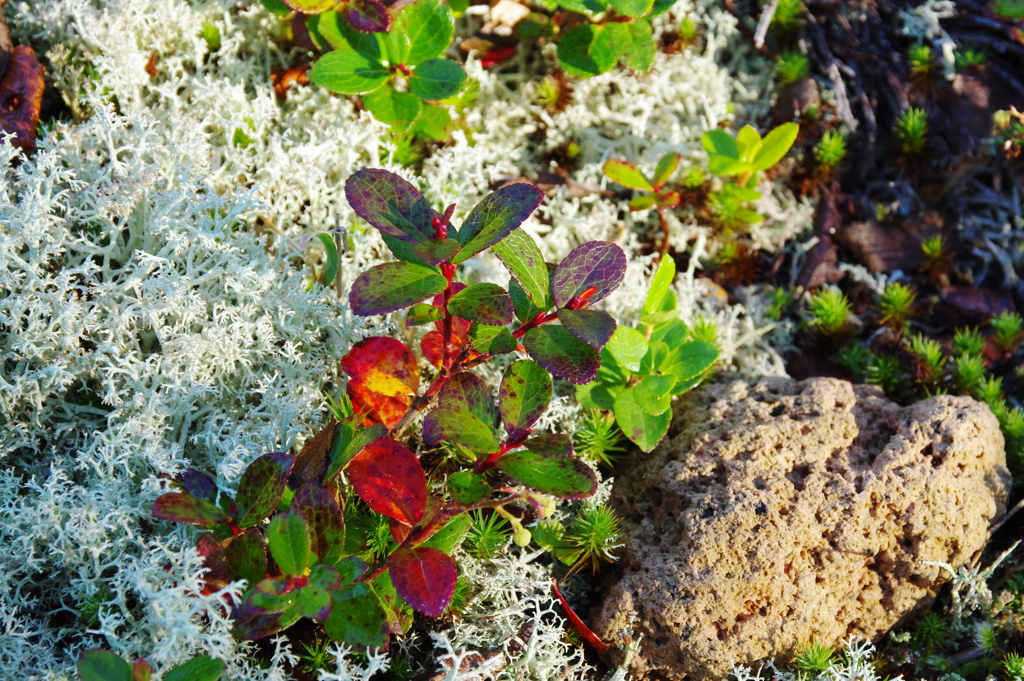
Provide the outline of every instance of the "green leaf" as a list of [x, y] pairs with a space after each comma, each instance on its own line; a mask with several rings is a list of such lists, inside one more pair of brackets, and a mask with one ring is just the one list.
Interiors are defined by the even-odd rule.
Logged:
[[411, 126], [420, 112], [421, 100], [415, 94], [408, 92], [400, 92], [387, 85], [363, 96], [363, 103], [376, 119], [399, 130], [403, 130]]
[[412, 305], [443, 291], [447, 286], [447, 280], [433, 267], [421, 266], [406, 262], [387, 262], [373, 267], [361, 274], [353, 284], [349, 298], [352, 311], [355, 315], [368, 316], [392, 312]]
[[498, 285], [490, 283], [481, 283], [471, 285], [460, 291], [451, 298], [448, 305], [448, 310], [457, 317], [481, 324], [492, 325], [502, 325], [510, 323], [513, 317], [513, 306], [512, 301], [507, 291]]
[[710, 156], [708, 170], [713, 174], [723, 176], [727, 176], [750, 171], [754, 168], [749, 164], [741, 160], [719, 155]]
[[583, 14], [596, 14], [604, 12], [606, 8], [604, 4], [595, 0], [559, 0], [553, 6], [545, 9], [555, 9], [555, 7], [560, 6], [571, 11]]
[[281, 0], [261, 0], [261, 4], [272, 13], [276, 15], [283, 16], [288, 14], [291, 12], [291, 8]]
[[590, 382], [596, 375], [600, 365], [600, 356], [597, 350], [576, 338], [565, 328], [557, 326], [541, 326], [530, 329], [523, 337], [522, 342], [527, 352], [535, 361], [554, 375], [567, 381], [580, 385]]
[[246, 579], [250, 588], [265, 578], [267, 570], [267, 548], [262, 536], [256, 529], [251, 528], [232, 539], [225, 549], [224, 558], [225, 569], [231, 579]]
[[676, 267], [673, 257], [663, 257], [651, 281], [651, 285], [646, 297], [642, 310], [643, 314], [648, 314], [662, 310], [662, 302], [670, 289], [676, 273]]
[[77, 671], [83, 681], [131, 681], [131, 666], [119, 656], [109, 651], [97, 649], [92, 649], [84, 652], [77, 663]]
[[672, 349], [662, 367], [663, 371], [674, 376], [679, 383], [685, 382], [695, 377], [702, 375], [712, 368], [720, 355], [718, 347], [712, 343], [700, 340], [694, 340], [682, 344]]
[[540, 204], [543, 198], [543, 192], [534, 185], [522, 181], [503, 186], [487, 196], [474, 207], [464, 222], [459, 232], [459, 239], [464, 249], [452, 260], [456, 264], [460, 263], [504, 239], [514, 230], [519, 227]]
[[436, 265], [448, 259], [456, 253], [461, 248], [461, 244], [457, 240], [449, 238], [441, 239], [437, 238], [433, 238], [422, 242], [414, 244], [412, 248], [414, 254], [421, 260], [430, 265]]
[[644, 210], [651, 208], [655, 205], [655, 199], [652, 195], [639, 195], [635, 196], [629, 201], [628, 206], [631, 211]]
[[223, 661], [212, 658], [207, 655], [199, 655], [184, 663], [175, 667], [163, 677], [164, 681], [218, 681], [224, 673], [226, 666]]
[[317, 481], [310, 481], [299, 487], [292, 501], [291, 509], [301, 514], [307, 525], [310, 539], [310, 550], [321, 565], [334, 565], [344, 556], [345, 537], [345, 527], [343, 513], [338, 502], [330, 491]]
[[519, 321], [524, 322], [534, 318], [539, 313], [544, 311], [537, 307], [515, 280], [511, 279], [509, 283], [509, 292], [512, 299], [516, 316]]
[[[655, 171], [654, 180], [653, 184], [656, 190], [660, 190], [671, 178], [676, 171], [681, 161], [681, 154], [674, 152], [670, 152], [661, 157]], [[663, 257], [662, 261], [666, 260]]]
[[519, 227], [491, 247], [494, 253], [533, 303], [541, 310], [548, 310], [553, 304], [550, 292], [550, 276], [542, 254], [534, 239]]
[[669, 409], [676, 380], [671, 374], [664, 376], [646, 376], [633, 388], [633, 396], [638, 406], [650, 415], [660, 415]]
[[603, 173], [611, 180], [625, 187], [633, 189], [652, 191], [653, 187], [644, 175], [633, 163], [619, 159], [614, 159], [606, 162], [602, 168]]
[[765, 218], [755, 211], [747, 209], [740, 209], [736, 211], [735, 216], [738, 219], [748, 223], [749, 224], [756, 224], [762, 222]]
[[619, 14], [631, 17], [639, 17], [649, 12], [653, 5], [653, 0], [608, 0], [611, 7], [616, 10]]
[[350, 588], [330, 592], [332, 605], [330, 617], [323, 623], [324, 630], [332, 640], [350, 646], [377, 648], [383, 647], [388, 642], [388, 633], [385, 614], [378, 600], [364, 584], [356, 584]]
[[418, 137], [438, 141], [442, 141], [448, 138], [451, 121], [451, 116], [448, 108], [425, 103], [420, 107], [420, 113], [413, 125], [413, 132]]
[[331, 610], [331, 599], [329, 593], [325, 590], [319, 587], [311, 585], [307, 585], [298, 590], [296, 605], [303, 617], [321, 621], [328, 618]]
[[670, 348], [666, 343], [660, 342], [648, 341], [648, 351], [641, 360], [640, 366], [637, 373], [644, 375], [659, 375], [666, 370], [665, 366], [670, 354]]
[[465, 72], [459, 64], [447, 59], [431, 59], [417, 66], [412, 76], [408, 81], [409, 90], [416, 95], [425, 100], [437, 101], [453, 96], [461, 90], [466, 78]]
[[614, 406], [614, 398], [625, 387], [621, 384], [610, 384], [600, 380], [596, 380], [585, 385], [576, 387], [576, 398], [580, 405], [586, 408], [593, 409], [612, 410]]
[[752, 162], [753, 167], [760, 171], [768, 170], [781, 160], [793, 145], [799, 132], [799, 125], [793, 122], [789, 122], [781, 125], [772, 130], [764, 139]]
[[[649, 70], [654, 64], [657, 53], [657, 46], [653, 38], [652, 28], [647, 20], [639, 19], [628, 23], [616, 23], [606, 24], [605, 28], [611, 32], [619, 61], [632, 70], [643, 72]], [[635, 0], [622, 0], [635, 4]]]
[[648, 19], [666, 12], [674, 6], [676, 0], [655, 0]]
[[613, 34], [601, 25], [584, 23], [566, 31], [558, 43], [557, 52], [559, 60], [563, 68], [569, 75], [585, 78], [601, 74], [615, 66], [618, 58], [616, 53]]
[[449, 476], [447, 481], [448, 487], [453, 499], [458, 503], [467, 506], [477, 503], [487, 497], [492, 492], [492, 488], [483, 475], [476, 475], [469, 471], [459, 471]]
[[339, 576], [340, 583], [338, 588], [349, 588], [354, 585], [359, 578], [368, 571], [368, 565], [361, 559], [354, 556], [350, 556], [336, 563], [335, 568]]
[[685, 324], [677, 318], [673, 318], [659, 324], [652, 330], [649, 341], [652, 342], [664, 342], [670, 347], [675, 347], [685, 342], [689, 335], [689, 330]]
[[489, 425], [473, 414], [467, 411], [438, 407], [431, 411], [424, 420], [423, 431], [424, 441], [433, 446], [443, 440], [449, 440], [462, 445], [475, 452], [488, 454], [498, 451], [499, 446], [495, 434]]
[[338, 250], [333, 235], [325, 233], [320, 233], [317, 236], [323, 245], [325, 250], [325, 257], [326, 261], [324, 269], [320, 277], [320, 281], [324, 286], [328, 286], [332, 284], [339, 270], [340, 262]]
[[518, 483], [556, 497], [570, 499], [582, 499], [590, 496], [596, 491], [597, 485], [596, 475], [586, 464], [569, 456], [549, 456], [524, 449], [520, 449], [505, 454], [498, 460], [498, 466]]
[[388, 428], [382, 424], [374, 424], [356, 432], [349, 441], [334, 443], [345, 446], [332, 447], [328, 468], [323, 476], [324, 482], [329, 482], [366, 446], [378, 438], [385, 436], [388, 432]]
[[399, 260], [424, 267], [433, 267], [415, 255], [414, 249], [415, 243], [382, 232], [381, 237], [394, 256]]
[[407, 328], [422, 325], [443, 319], [439, 309], [433, 305], [428, 303], [423, 303], [412, 306], [407, 313], [405, 324]]
[[235, 501], [237, 506], [236, 517], [238, 527], [242, 529], [255, 526], [260, 523], [275, 510], [286, 486], [287, 478], [294, 464], [295, 457], [282, 452], [276, 452], [260, 456], [250, 464], [244, 472], [239, 483]]
[[537, 421], [547, 408], [552, 394], [552, 381], [550, 375], [538, 363], [528, 360], [521, 360], [511, 364], [505, 373], [500, 384], [498, 400], [499, 404], [499, 411], [509, 437], [514, 440], [526, 434], [531, 426]]
[[741, 128], [736, 137], [737, 151], [740, 158], [749, 163], [760, 148], [762, 143], [761, 135], [751, 125], [746, 125]]
[[638, 371], [643, 357], [648, 351], [648, 341], [641, 332], [635, 329], [619, 325], [607, 344], [605, 348], [615, 359], [621, 365], [632, 372]]
[[463, 543], [469, 531], [471, 520], [467, 514], [460, 514], [453, 518], [440, 530], [420, 546], [438, 549], [449, 555]]
[[303, 14], [312, 15], [322, 13], [331, 9], [337, 4], [337, 0], [283, 0], [290, 8]]
[[439, 0], [420, 0], [402, 9], [394, 20], [392, 29], [388, 34], [388, 51], [389, 59], [392, 64], [402, 63], [411, 66], [418, 65], [441, 56], [451, 43], [454, 35], [454, 21], [449, 7]]
[[468, 335], [469, 343], [478, 354], [505, 354], [515, 351], [518, 346], [518, 342], [505, 326], [493, 326], [478, 324], [473, 324], [470, 328]]
[[659, 415], [652, 415], [644, 411], [637, 402], [635, 396], [636, 387], [630, 387], [622, 391], [614, 400], [614, 410], [616, 421], [623, 433], [643, 451], [648, 452], [652, 451], [668, 431], [672, 416], [671, 409]]
[[309, 73], [309, 77], [312, 82], [335, 93], [349, 95], [370, 93], [384, 85], [389, 76], [389, 71], [376, 59], [348, 46], [331, 51], [318, 59]]
[[725, 131], [720, 129], [714, 129], [703, 134], [701, 138], [702, 145], [711, 156], [719, 155], [735, 159], [740, 159], [739, 154], [735, 139]]
[[282, 573], [289, 575], [302, 575], [308, 563], [310, 552], [310, 535], [308, 526], [302, 515], [296, 511], [291, 511], [287, 513], [277, 515], [273, 518], [267, 531], [267, 540], [271, 554]]
[[[333, 49], [353, 49], [371, 59], [379, 62], [386, 58], [384, 50], [382, 34], [376, 33], [363, 33], [355, 30], [342, 16], [340, 12], [331, 11], [307, 17], [306, 23], [312, 37], [318, 36], [327, 42]], [[324, 52], [328, 51], [325, 47], [318, 45]]]

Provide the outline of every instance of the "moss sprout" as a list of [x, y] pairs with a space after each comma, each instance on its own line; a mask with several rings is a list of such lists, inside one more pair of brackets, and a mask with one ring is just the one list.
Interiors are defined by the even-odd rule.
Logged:
[[712, 320], [698, 315], [691, 325], [690, 336], [692, 340], [700, 340], [717, 344], [718, 328], [716, 323]]
[[1003, 353], [1008, 353], [1015, 349], [1024, 337], [1024, 323], [1018, 313], [1005, 311], [992, 319], [991, 324], [993, 339], [998, 349]]
[[906, 326], [907, 322], [913, 313], [913, 304], [916, 298], [916, 294], [912, 289], [905, 285], [897, 282], [888, 284], [882, 294], [879, 301], [879, 318], [882, 324], [888, 326], [898, 333], [902, 333]]
[[900, 364], [896, 357], [889, 355], [879, 355], [868, 368], [866, 374], [866, 378], [867, 382], [879, 386], [884, 390], [886, 394], [891, 394], [899, 383], [901, 371]]
[[847, 152], [845, 136], [839, 132], [827, 130], [822, 136], [814, 150], [814, 154], [818, 164], [827, 170], [832, 170], [844, 159]]
[[605, 414], [598, 410], [590, 410], [573, 437], [575, 450], [582, 456], [610, 467], [614, 464], [615, 458], [625, 450], [621, 445], [623, 437], [622, 433], [619, 429], [612, 414]]
[[958, 71], [971, 67], [978, 67], [986, 65], [988, 60], [986, 51], [971, 44], [965, 44], [963, 47], [955, 52], [955, 66]]
[[980, 355], [963, 355], [956, 360], [956, 381], [961, 390], [965, 392], [970, 393], [974, 391], [984, 376], [986, 369], [983, 359]]
[[1003, 664], [1003, 668], [1006, 675], [1011, 679], [1019, 679], [1024, 678], [1024, 656], [1012, 651], [1004, 657]]
[[481, 510], [470, 512], [471, 522], [465, 545], [469, 553], [478, 558], [491, 558], [501, 553], [508, 544], [511, 534], [508, 523], [505, 519], [494, 513], [486, 513]]
[[897, 120], [895, 132], [899, 140], [902, 153], [907, 156], [917, 156], [922, 153], [927, 142], [928, 122], [928, 115], [923, 109], [911, 107], [901, 113]]
[[925, 238], [922, 242], [921, 248], [924, 261], [922, 269], [927, 273], [933, 275], [937, 275], [948, 269], [952, 261], [953, 254], [947, 249], [943, 235], [936, 235], [934, 236]]
[[947, 621], [936, 613], [932, 612], [928, 612], [917, 621], [914, 628], [914, 640], [920, 645], [929, 649], [939, 648], [945, 645], [949, 636], [949, 627]]
[[846, 322], [851, 310], [849, 301], [844, 294], [837, 289], [832, 287], [823, 289], [813, 296], [810, 301], [811, 323], [827, 336], [835, 336], [845, 328]]
[[840, 351], [838, 357], [838, 362], [840, 366], [850, 373], [859, 381], [866, 376], [868, 369], [872, 362], [872, 356], [868, 348], [859, 343], [851, 343], [844, 346]]
[[977, 328], [969, 327], [965, 327], [955, 331], [952, 343], [955, 356], [972, 355], [981, 355], [985, 347], [985, 340]]
[[941, 376], [946, 360], [940, 343], [933, 339], [929, 339], [919, 334], [911, 337], [911, 348], [922, 360], [924, 369], [926, 373], [925, 380], [931, 382], [938, 381]]
[[704, 172], [703, 169], [698, 166], [692, 166], [687, 169], [683, 175], [682, 181], [684, 186], [690, 189], [695, 189], [703, 185], [707, 182], [707, 177]]
[[811, 643], [802, 648], [793, 661], [793, 666], [802, 672], [808, 673], [823, 672], [828, 669], [831, 665], [836, 652], [834, 648], [814, 639]]
[[778, 78], [781, 84], [787, 85], [803, 79], [809, 75], [809, 60], [807, 56], [795, 50], [790, 50], [782, 53], [779, 57], [776, 66], [776, 70]]
[[602, 562], [615, 561], [614, 551], [622, 545], [619, 536], [619, 519], [610, 507], [593, 503], [585, 503], [582, 507], [566, 533], [565, 539], [572, 549], [567, 557], [574, 563], [574, 569], [588, 564], [595, 573]]
[[776, 10], [772, 18], [771, 26], [784, 31], [788, 31], [796, 27], [804, 10], [801, 0], [779, 0]]

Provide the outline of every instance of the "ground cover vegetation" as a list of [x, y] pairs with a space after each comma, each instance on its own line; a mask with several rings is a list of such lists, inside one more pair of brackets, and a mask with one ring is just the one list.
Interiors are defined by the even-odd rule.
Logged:
[[[0, 310], [4, 544], [1, 663], [39, 678], [149, 679], [461, 678], [464, 667], [498, 678], [594, 678], [606, 673], [594, 651], [630, 641], [599, 641], [582, 618], [622, 540], [607, 494], [616, 466], [653, 449], [671, 430], [673, 397], [717, 376], [832, 375], [875, 383], [901, 404], [939, 393], [973, 394], [999, 418], [1014, 475], [1024, 475], [1022, 223], [1024, 20], [1014, 2], [889, 4], [773, 2], [525, 2], [269, 0], [242, 3], [121, 0], [104, 9], [74, 0], [6, 4], [11, 39], [0, 39], [5, 99]], [[809, 642], [798, 655], [761, 670], [781, 678], [1021, 678], [1020, 520], [1015, 515], [996, 531], [986, 552], [958, 571], [936, 605], [878, 644]]]

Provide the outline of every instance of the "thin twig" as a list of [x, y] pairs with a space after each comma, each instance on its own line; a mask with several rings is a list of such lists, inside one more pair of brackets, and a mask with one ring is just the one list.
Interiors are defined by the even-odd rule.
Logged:
[[779, 4], [779, 0], [771, 0], [767, 7], [763, 10], [754, 34], [754, 47], [760, 50], [763, 47], [765, 38], [770, 24]]

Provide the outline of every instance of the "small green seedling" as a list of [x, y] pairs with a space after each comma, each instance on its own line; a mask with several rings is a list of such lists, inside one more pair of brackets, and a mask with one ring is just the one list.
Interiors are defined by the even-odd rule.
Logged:
[[[449, 110], [439, 104], [457, 95], [465, 83], [466, 75], [461, 65], [443, 57], [454, 36], [454, 21], [450, 7], [441, 0], [421, 0], [388, 8], [376, 0], [349, 0], [340, 11], [331, 9], [336, 3], [332, 0], [301, 0], [328, 6], [306, 19], [310, 35], [320, 49], [330, 50], [315, 63], [309, 75], [312, 82], [338, 94], [362, 96], [363, 105], [376, 118], [399, 132], [410, 130], [420, 137], [438, 140], [446, 139], [451, 121]], [[351, 10], [358, 2], [374, 8], [372, 12], [360, 12], [355, 22]]]
[[939, 65], [931, 48], [924, 44], [915, 44], [908, 51], [908, 59], [910, 67], [910, 83], [920, 91], [925, 92], [930, 91], [939, 71]]
[[[99, 649], [90, 649], [83, 652], [77, 663], [77, 670], [81, 681], [150, 681], [154, 670], [144, 658], [139, 658], [131, 665], [115, 653]], [[225, 663], [205, 655], [201, 655], [164, 672], [162, 678], [166, 681], [218, 681], [225, 670]]]
[[646, 298], [638, 328], [618, 327], [601, 353], [601, 366], [594, 381], [576, 388], [577, 399], [583, 407], [612, 411], [622, 432], [645, 452], [651, 451], [666, 434], [672, 417], [671, 406], [673, 397], [698, 385], [712, 368], [719, 356], [718, 346], [706, 340], [693, 340], [685, 324], [678, 319], [675, 293], [670, 289], [675, 273], [675, 264], [671, 258], [662, 258]]
[[939, 276], [948, 270], [952, 263], [953, 258], [953, 254], [946, 246], [945, 241], [942, 235], [937, 235], [923, 239], [921, 248], [924, 261], [922, 268], [924, 272], [932, 276]]
[[1012, 352], [1024, 338], [1024, 323], [1019, 313], [1004, 311], [991, 320], [992, 336], [997, 348], [1004, 354]]
[[625, 187], [646, 193], [631, 198], [629, 205], [630, 211], [655, 208], [658, 213], [663, 232], [662, 242], [659, 251], [662, 257], [667, 253], [670, 243], [670, 232], [666, 211], [674, 208], [679, 205], [681, 198], [679, 192], [668, 187], [668, 182], [676, 171], [681, 160], [681, 155], [671, 151], [660, 159], [655, 171], [653, 179], [649, 179], [633, 164], [624, 160], [611, 160], [605, 163], [602, 169], [604, 174], [613, 181]]
[[807, 56], [795, 50], [791, 50], [782, 53], [778, 59], [776, 66], [776, 71], [780, 84], [784, 85], [788, 85], [806, 78], [809, 74], [809, 61]]
[[621, 444], [624, 437], [617, 425], [612, 415], [596, 410], [589, 410], [588, 415], [574, 435], [574, 443], [576, 451], [583, 457], [598, 462], [612, 468], [616, 459], [624, 450]]
[[921, 155], [927, 142], [928, 123], [928, 114], [922, 109], [911, 107], [900, 114], [896, 122], [895, 132], [900, 142], [901, 151], [905, 156], [912, 157]]
[[889, 327], [898, 334], [902, 334], [906, 327], [907, 322], [913, 314], [913, 305], [916, 298], [916, 293], [906, 285], [896, 282], [887, 285], [882, 294], [879, 301], [879, 319], [882, 324]]
[[538, 525], [534, 538], [538, 545], [552, 554], [564, 564], [571, 567], [564, 578], [566, 578], [588, 564], [593, 572], [597, 572], [601, 562], [610, 562], [615, 560], [614, 552], [621, 546], [619, 531], [620, 520], [609, 507], [587, 502], [568, 528], [556, 521], [544, 521]]
[[851, 311], [850, 303], [844, 294], [833, 286], [821, 290], [810, 299], [811, 324], [818, 328], [826, 336], [837, 336], [846, 328], [847, 320]]
[[735, 137], [720, 129], [711, 130], [703, 134], [701, 140], [703, 146], [709, 154], [709, 171], [713, 174], [721, 176], [735, 176], [738, 185], [748, 187], [756, 183], [756, 173], [768, 170], [779, 162], [791, 148], [799, 132], [799, 125], [792, 122], [780, 125], [763, 138], [751, 125], [744, 126]]
[[805, 10], [802, 0], [779, 0], [774, 14], [771, 21], [771, 27], [784, 31], [790, 31], [797, 26], [800, 22]]

